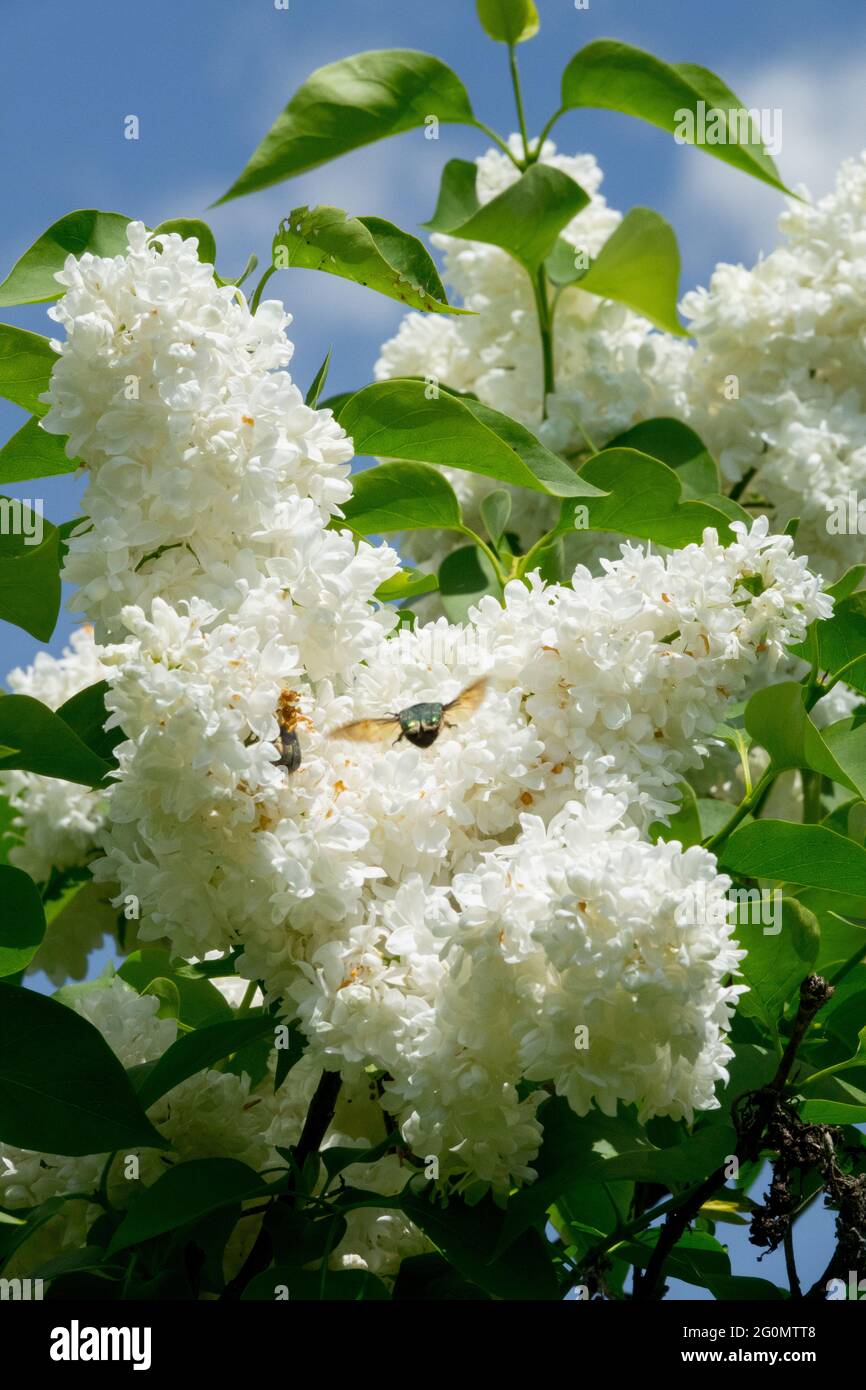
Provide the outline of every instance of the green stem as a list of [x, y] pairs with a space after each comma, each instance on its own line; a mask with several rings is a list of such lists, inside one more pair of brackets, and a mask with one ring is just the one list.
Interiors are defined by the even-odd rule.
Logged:
[[530, 151], [521, 86], [518, 70], [515, 47], [512, 43], [508, 47], [509, 65], [524, 154], [524, 167], [528, 166], [530, 159]]
[[817, 698], [819, 699], [831, 691], [839, 681], [843, 679], [847, 672], [857, 665], [866, 662], [866, 658], [862, 653], [852, 659], [836, 671], [827, 682], [817, 684], [818, 693]]
[[539, 267], [533, 286], [541, 340], [542, 350], [544, 393], [542, 419], [547, 419], [547, 398], [555, 390], [555, 372], [551, 313], [548, 298], [546, 276], [543, 267]]
[[821, 774], [809, 769], [801, 769], [801, 776], [803, 791], [803, 811], [802, 820], [804, 824], [815, 824], [820, 821], [822, 816], [821, 799]]
[[746, 472], [743, 476], [731, 489], [729, 493], [731, 500], [738, 500], [746, 490], [749, 484], [756, 473], [756, 469], [752, 468]]
[[248, 985], [238, 1009], [238, 1015], [245, 1015], [249, 1010], [258, 987], [257, 981], [253, 980]]
[[558, 532], [554, 529], [541, 537], [519, 561], [515, 577], [521, 579], [530, 571], [532, 564], [536, 557], [556, 539]]
[[474, 119], [473, 125], [483, 133], [498, 146], [501, 151], [505, 154], [518, 169], [523, 169], [523, 163], [513, 153], [506, 142], [489, 127], [481, 121]]
[[112, 1204], [108, 1195], [108, 1182], [110, 1170], [119, 1151], [112, 1151], [108, 1156], [102, 1169], [98, 1189], [98, 1200], [107, 1212], [111, 1212], [113, 1208]]
[[461, 534], [466, 536], [486, 555], [492, 566], [498, 582], [503, 589], [511, 577], [504, 569], [498, 556], [492, 548], [480, 536], [467, 526], [464, 525], [458, 528]]
[[271, 264], [266, 270], [260, 280], [253, 294], [250, 304], [250, 309], [251, 313], [255, 313], [260, 302], [264, 288], [276, 270], [275, 266]]
[[554, 125], [565, 112], [565, 108], [560, 107], [550, 118], [543, 128], [538, 140], [535, 153], [532, 157], [533, 162], [539, 158], [544, 142]]
[[778, 775], [775, 769], [769, 768], [755, 785], [750, 794], [746, 795], [728, 821], [715, 835], [710, 837], [704, 844], [705, 848], [715, 852], [719, 846], [725, 842], [730, 835], [745, 818], [759, 803]]
[[739, 730], [735, 730], [734, 737], [743, 773], [745, 789], [747, 797], [752, 796], [754, 791], [751, 774], [748, 747], [742, 734]]

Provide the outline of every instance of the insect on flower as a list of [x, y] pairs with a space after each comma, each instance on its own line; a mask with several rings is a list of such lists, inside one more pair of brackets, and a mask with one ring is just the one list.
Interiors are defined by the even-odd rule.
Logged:
[[280, 754], [275, 765], [284, 768], [290, 776], [301, 766], [302, 760], [301, 746], [296, 730], [297, 723], [303, 718], [298, 711], [299, 698], [296, 692], [283, 690], [280, 697], [277, 713], [279, 732], [277, 744]]
[[398, 731], [395, 743], [405, 738], [417, 747], [425, 748], [434, 743], [443, 727], [453, 727], [469, 718], [478, 709], [484, 698], [487, 683], [484, 677], [468, 687], [449, 703], [431, 702], [419, 702], [384, 718], [364, 719], [345, 724], [332, 732], [331, 737], [366, 742], [385, 741], [394, 731]]
[[284, 768], [290, 774], [294, 772], [301, 766], [302, 758], [300, 743], [296, 732], [281, 723], [278, 744], [280, 751], [280, 756], [277, 760], [275, 765]]

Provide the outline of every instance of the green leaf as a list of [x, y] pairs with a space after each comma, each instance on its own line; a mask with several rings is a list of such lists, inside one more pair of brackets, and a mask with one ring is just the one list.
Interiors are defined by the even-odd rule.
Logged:
[[59, 475], [75, 471], [81, 464], [78, 460], [69, 458], [66, 451], [67, 436], [51, 434], [43, 429], [38, 418], [33, 415], [0, 449], [0, 482], [7, 484], [25, 481], [33, 478]]
[[324, 206], [311, 208], [304, 206], [293, 210], [280, 226], [273, 243], [273, 264], [277, 269], [300, 268], [321, 271], [354, 281], [416, 309], [429, 312], [462, 314], [467, 311], [450, 306], [434, 263], [420, 241], [383, 219], [374, 217], [352, 217], [339, 208]]
[[720, 483], [717, 464], [697, 434], [687, 426], [672, 418], [660, 417], [641, 422], [610, 441], [607, 448], [628, 448], [660, 460], [676, 471], [682, 486], [683, 500], [708, 499], [709, 495], [718, 493]]
[[700, 543], [705, 527], [715, 527], [723, 543], [731, 538], [730, 527], [722, 512], [702, 501], [682, 500], [682, 486], [678, 474], [659, 460], [631, 449], [614, 448], [604, 450], [588, 460], [581, 470], [580, 477], [607, 492], [606, 496], [585, 502], [585, 513], [574, 509], [582, 504], [565, 503], [555, 534], [566, 534], [574, 529], [578, 518], [585, 529], [616, 532], [679, 548], [691, 543]]
[[150, 947], [130, 953], [118, 970], [120, 977], [139, 993], [144, 993], [153, 980], [160, 978], [171, 980], [176, 986], [180, 1002], [180, 1022], [193, 1028], [232, 1018], [232, 1011], [224, 996], [207, 978], [190, 978], [173, 969], [169, 953], [162, 948]]
[[807, 1099], [800, 1108], [800, 1118], [806, 1123], [836, 1125], [852, 1124], [859, 1125], [866, 1123], [866, 1105], [848, 1104], [820, 1099]]
[[147, 1109], [170, 1090], [197, 1072], [210, 1068], [217, 1062], [250, 1043], [266, 1036], [273, 1038], [275, 1023], [271, 1015], [248, 1015], [210, 1024], [179, 1037], [159, 1059], [138, 1088], [138, 1096], [143, 1107]]
[[209, 1213], [259, 1195], [272, 1195], [272, 1190], [249, 1165], [230, 1158], [206, 1158], [180, 1163], [169, 1169], [132, 1201], [125, 1216], [106, 1250], [109, 1255], [200, 1219]]
[[[353, 495], [342, 508], [346, 520], [354, 530], [366, 535], [429, 528], [460, 530], [462, 523], [459, 503], [452, 487], [437, 469], [418, 463], [394, 461], [364, 471], [353, 478]], [[340, 521], [338, 517], [333, 524], [339, 530]]]
[[175, 233], [185, 239], [196, 238], [198, 242], [198, 260], [211, 267], [215, 266], [217, 252], [215, 238], [211, 228], [203, 221], [196, 219], [178, 218], [162, 222], [151, 233], [151, 240], [163, 234]]
[[432, 217], [421, 225], [432, 231], [441, 231], [464, 224], [477, 212], [480, 206], [476, 190], [478, 170], [476, 163], [459, 159], [451, 159], [444, 165], [436, 208]]
[[[774, 769], [804, 768], [813, 769], [856, 791], [861, 789], [848, 775], [833, 753], [824, 735], [814, 724], [805, 708], [803, 687], [797, 682], [783, 682], [758, 691], [749, 701], [744, 712], [745, 727], [752, 738], [770, 754]], [[862, 773], [866, 784], [866, 763]]]
[[750, 528], [755, 517], [735, 500], [724, 494], [715, 493], [705, 495], [702, 500], [720, 511], [730, 520], [738, 520], [745, 523]]
[[465, 622], [469, 610], [487, 593], [500, 597], [501, 588], [489, 559], [476, 545], [470, 545], [457, 549], [449, 554], [441, 564], [438, 577], [443, 608], [449, 621], [453, 623]]
[[575, 284], [582, 290], [626, 305], [658, 327], [676, 336], [689, 337], [688, 330], [681, 324], [677, 312], [679, 290], [680, 258], [675, 233], [662, 216], [649, 208], [635, 207], [630, 210], [586, 270], [576, 270], [568, 283]]
[[151, 1126], [117, 1057], [94, 1026], [62, 1004], [31, 991], [0, 983], [0, 1140], [30, 1150], [74, 1156], [140, 1147], [167, 1148], [167, 1141]]
[[545, 448], [526, 428], [502, 414], [470, 398], [456, 395], [440, 386], [432, 397], [425, 383], [413, 379], [397, 379], [371, 384], [353, 395], [340, 411], [339, 422], [354, 441], [355, 453], [459, 468], [542, 493], [564, 497], [599, 496], [599, 490], [586, 481], [557, 456]]
[[745, 1016], [757, 1018], [766, 1025], [774, 1036], [778, 1036], [778, 1023], [785, 1006], [814, 966], [820, 942], [820, 930], [816, 917], [795, 899], [785, 897], [782, 902], [781, 922], [766, 923], [740, 923], [736, 929], [737, 942], [749, 952], [739, 968], [751, 992], [741, 997], [738, 1008]]
[[859, 895], [866, 895], [866, 849], [822, 826], [797, 824], [773, 820], [761, 820], [737, 829], [724, 845], [719, 868], [748, 877], [762, 878]]
[[476, 7], [479, 19], [486, 33], [493, 39], [512, 46], [523, 42], [533, 37], [538, 31], [540, 22], [538, 12], [533, 0], [476, 0]]
[[52, 368], [58, 357], [47, 338], [6, 324], [0, 324], [0, 396], [37, 415], [43, 415], [47, 408], [38, 398], [48, 389]]
[[396, 49], [361, 53], [317, 69], [297, 91], [231, 187], [218, 202], [254, 192], [321, 165], [352, 150], [390, 136], [425, 125], [430, 116], [442, 123], [475, 124], [469, 96], [458, 77], [440, 59], [414, 50]]
[[46, 928], [45, 914], [39, 892], [30, 876], [19, 869], [4, 865], [0, 869], [0, 899], [4, 905], [0, 922], [0, 976], [4, 977], [16, 974], [27, 967], [41, 944]]
[[463, 1279], [437, 1252], [407, 1257], [402, 1260], [393, 1289], [393, 1300], [398, 1301], [489, 1301], [489, 1296], [477, 1286]]
[[378, 587], [374, 596], [377, 600], [384, 602], [412, 598], [438, 590], [438, 576], [411, 569], [400, 571]]
[[322, 410], [329, 409], [332, 411], [335, 417], [339, 417], [340, 412], [348, 401], [357, 393], [354, 389], [345, 392], [337, 393], [318, 404], [318, 409]]
[[589, 202], [589, 195], [574, 180], [552, 165], [537, 163], [531, 165], [518, 180], [488, 202], [478, 207], [464, 219], [462, 201], [468, 199], [470, 191], [466, 166], [459, 161], [453, 161], [446, 166], [436, 214], [426, 225], [434, 230], [464, 239], [495, 245], [506, 251], [533, 277], [553, 250], [560, 232]]
[[316, 373], [305, 396], [305, 404], [312, 409], [317, 409], [320, 394], [326, 382], [329, 370], [333, 350], [330, 346], [322, 363]]
[[863, 711], [858, 709], [851, 717], [839, 721], [822, 730], [822, 739], [830, 757], [842, 773], [834, 778], [843, 785], [857, 791], [860, 797], [866, 798], [866, 719]]
[[0, 618], [22, 628], [41, 641], [48, 641], [53, 633], [59, 612], [61, 593], [59, 536], [56, 528], [36, 511], [16, 499], [0, 498], [0, 507], [6, 509], [3, 528], [9, 532], [0, 535]]
[[[815, 914], [819, 921], [821, 930], [821, 939], [816, 971], [823, 975], [831, 974], [853, 956], [856, 951], [866, 950], [866, 927], [848, 920], [839, 913], [839, 899], [836, 894], [820, 890], [801, 890], [798, 894], [798, 899]], [[826, 1016], [822, 1010], [822, 1017]]]
[[[724, 124], [727, 143], [713, 143], [701, 138], [699, 102], [705, 103], [708, 135], [714, 133], [709, 123], [711, 108], [738, 113], [744, 110], [741, 102], [713, 72], [692, 64], [671, 65], [638, 48], [613, 40], [601, 39], [588, 44], [571, 59], [564, 72], [562, 82], [562, 108], [592, 107], [620, 111], [679, 135], [683, 142], [696, 144], [707, 153], [787, 193], [775, 165], [761, 143], [760, 133], [743, 115], [742, 124], [748, 128], [740, 132], [741, 117], [726, 118]], [[694, 121], [692, 130], [683, 119], [683, 112], [691, 113]]]
[[[405, 1191], [399, 1199], [399, 1206], [465, 1278], [498, 1298], [542, 1300], [559, 1298], [559, 1293], [548, 1243], [535, 1231], [525, 1230], [504, 1259], [499, 1256], [498, 1249], [504, 1216], [489, 1196], [471, 1207], [453, 1197], [445, 1209], [423, 1197]], [[380, 1203], [389, 1204], [387, 1199], [379, 1198]]]
[[481, 515], [489, 537], [494, 546], [498, 545], [502, 537], [511, 514], [512, 506], [512, 495], [504, 489], [496, 489], [483, 498], [481, 505]]
[[[154, 996], [159, 1002], [155, 1017], [161, 1020], [179, 1020], [180, 1014], [180, 997], [178, 988], [174, 980], [168, 978], [156, 977], [144, 988], [142, 994]], [[135, 1080], [136, 1090], [140, 1088], [140, 1080]], [[150, 1063], [142, 1064], [149, 1073]]]
[[851, 595], [860, 587], [866, 574], [866, 564], [860, 564], [850, 567], [841, 578], [832, 585], [828, 586], [827, 591], [834, 599], [837, 604]]
[[33, 1270], [31, 1277], [40, 1278], [45, 1281], [53, 1280], [65, 1274], [98, 1269], [105, 1261], [105, 1253], [101, 1246], [93, 1245], [76, 1249], [66, 1250]]
[[105, 726], [109, 714], [104, 700], [109, 687], [108, 681], [102, 680], [80, 691], [61, 705], [56, 712], [73, 730], [87, 747], [106, 762], [114, 763], [114, 750], [124, 738], [122, 730], [116, 727], [106, 731]]
[[119, 214], [87, 209], [72, 212], [50, 226], [16, 263], [0, 286], [0, 307], [37, 303], [59, 298], [64, 291], [55, 278], [55, 272], [62, 270], [68, 255], [79, 257], [86, 252], [107, 258], [128, 251], [127, 230], [130, 219]]
[[[844, 681], [856, 690], [866, 691], [866, 592], [856, 592], [836, 603], [831, 618], [814, 623], [807, 641], [790, 649], [811, 662], [811, 631], [817, 636], [819, 669], [833, 675], [852, 662], [851, 669], [845, 671]], [[856, 658], [862, 655], [864, 659], [859, 663]]]
[[34, 698], [23, 695], [9, 695], [0, 699], [0, 745], [12, 751], [0, 758], [0, 769], [17, 768], [89, 786], [100, 784], [110, 770], [110, 765], [90, 749], [64, 719]]

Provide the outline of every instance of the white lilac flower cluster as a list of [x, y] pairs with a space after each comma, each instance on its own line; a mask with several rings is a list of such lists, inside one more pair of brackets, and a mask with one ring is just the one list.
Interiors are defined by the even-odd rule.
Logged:
[[[857, 503], [866, 491], [866, 153], [841, 165], [834, 192], [816, 203], [791, 201], [779, 222], [785, 241], [752, 269], [722, 263], [713, 274], [710, 287], [687, 294], [682, 306], [698, 344], [687, 369], [687, 418], [717, 456], [727, 480], [737, 480], [754, 473], [752, 488], [775, 505], [774, 524], [780, 530], [793, 515], [799, 517], [798, 547], [808, 554], [813, 567], [834, 578], [862, 555], [862, 540], [856, 530]], [[852, 515], [856, 524], [853, 541], [849, 527]]]
[[199, 262], [196, 241], [172, 234], [153, 240], [141, 223], [132, 223], [127, 256], [70, 258], [58, 277], [67, 292], [49, 314], [67, 332], [52, 376], [42, 428], [68, 437], [67, 453], [85, 463], [90, 479], [82, 504], [88, 520], [72, 535], [63, 574], [102, 642], [125, 637], [124, 606], [147, 608], [156, 596], [172, 606], [196, 596], [230, 618], [253, 590], [258, 591], [261, 637], [295, 653], [286, 675], [302, 666], [328, 675], [358, 659], [380, 624], [367, 606], [368, 595], [396, 566], [396, 556], [365, 545], [356, 550], [349, 534], [324, 529], [352, 491], [348, 479], [351, 445], [329, 412], [310, 410], [284, 368], [294, 350], [284, 331], [291, 319], [276, 300], [262, 302], [253, 315], [237, 289], [216, 286], [212, 267]]
[[[433, 377], [444, 386], [475, 393], [480, 400], [531, 427], [551, 450], [565, 454], [587, 451], [587, 436], [599, 447], [643, 418], [677, 413], [689, 348], [682, 341], [654, 330], [648, 321], [623, 306], [572, 287], [563, 290], [556, 301], [554, 324], [555, 390], [548, 398], [545, 419], [541, 346], [531, 281], [524, 270], [499, 247], [434, 233], [431, 241], [444, 252], [444, 276], [473, 315], [457, 319], [411, 312], [404, 319], [395, 337], [384, 344], [376, 369], [377, 379], [407, 376]], [[607, 206], [599, 190], [603, 174], [592, 155], [565, 156], [548, 139], [542, 147], [540, 162], [557, 168], [579, 183], [591, 201], [562, 231], [562, 238], [577, 250], [595, 256], [620, 223], [622, 215]], [[476, 194], [483, 205], [517, 181], [521, 171], [506, 154], [493, 149], [478, 159]], [[553, 524], [554, 513], [550, 498], [522, 493], [515, 519], [525, 549]], [[469, 525], [479, 528], [481, 500], [498, 484], [480, 476], [448, 468], [446, 473], [459, 496]], [[448, 540], [435, 531], [421, 531], [405, 538], [406, 549], [419, 561], [442, 559]], [[509, 143], [515, 156], [523, 151], [520, 137], [512, 134]]]
[[[730, 699], [832, 606], [788, 538], [738, 524], [727, 548], [708, 530], [702, 542], [664, 556], [630, 544], [595, 575], [579, 566], [570, 584], [511, 583], [502, 604], [485, 598], [460, 628], [443, 620], [399, 632], [371, 596], [397, 565], [395, 554], [327, 528], [349, 491], [344, 461], [352, 450], [328, 412], [307, 410], [282, 368], [289, 354], [282, 308], [268, 304], [254, 314], [202, 273], [191, 244], [168, 236], [157, 250], [134, 225], [129, 256], [67, 263], [68, 295], [55, 312], [68, 329], [50, 392], [49, 419], [91, 470], [89, 520], [68, 560], [84, 610], [103, 630], [111, 719], [124, 733], [96, 877], [141, 902], [140, 938], [164, 937], [182, 957], [242, 947], [239, 969], [298, 1018], [310, 1045], [303, 1066], [339, 1070], [351, 1090], [373, 1069], [382, 1079], [382, 1100], [416, 1158], [437, 1160], [441, 1177], [503, 1188], [531, 1177], [541, 1137], [538, 1104], [553, 1086], [579, 1111], [634, 1100], [643, 1115], [687, 1116], [710, 1104], [730, 1053], [724, 1037], [739, 988], [727, 982], [740, 957], [726, 922], [685, 930], [675, 918], [678, 899], [698, 886], [712, 897], [728, 887], [709, 854], [649, 840], [648, 825], [678, 804], [677, 782], [701, 761], [701, 747]], [[481, 708], [423, 750], [404, 740], [364, 744], [330, 736], [345, 720], [376, 717], [423, 700], [448, 702], [480, 676], [488, 682]], [[277, 714], [297, 735], [302, 763], [290, 773], [276, 762]]]

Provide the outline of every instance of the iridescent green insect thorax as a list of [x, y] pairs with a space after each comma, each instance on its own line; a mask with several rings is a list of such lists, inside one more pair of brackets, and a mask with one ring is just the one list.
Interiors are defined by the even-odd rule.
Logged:
[[441, 729], [443, 717], [443, 704], [436, 702], [423, 702], [411, 706], [400, 712], [397, 717], [401, 728], [401, 735], [417, 746], [423, 748], [430, 746], [436, 739]]

